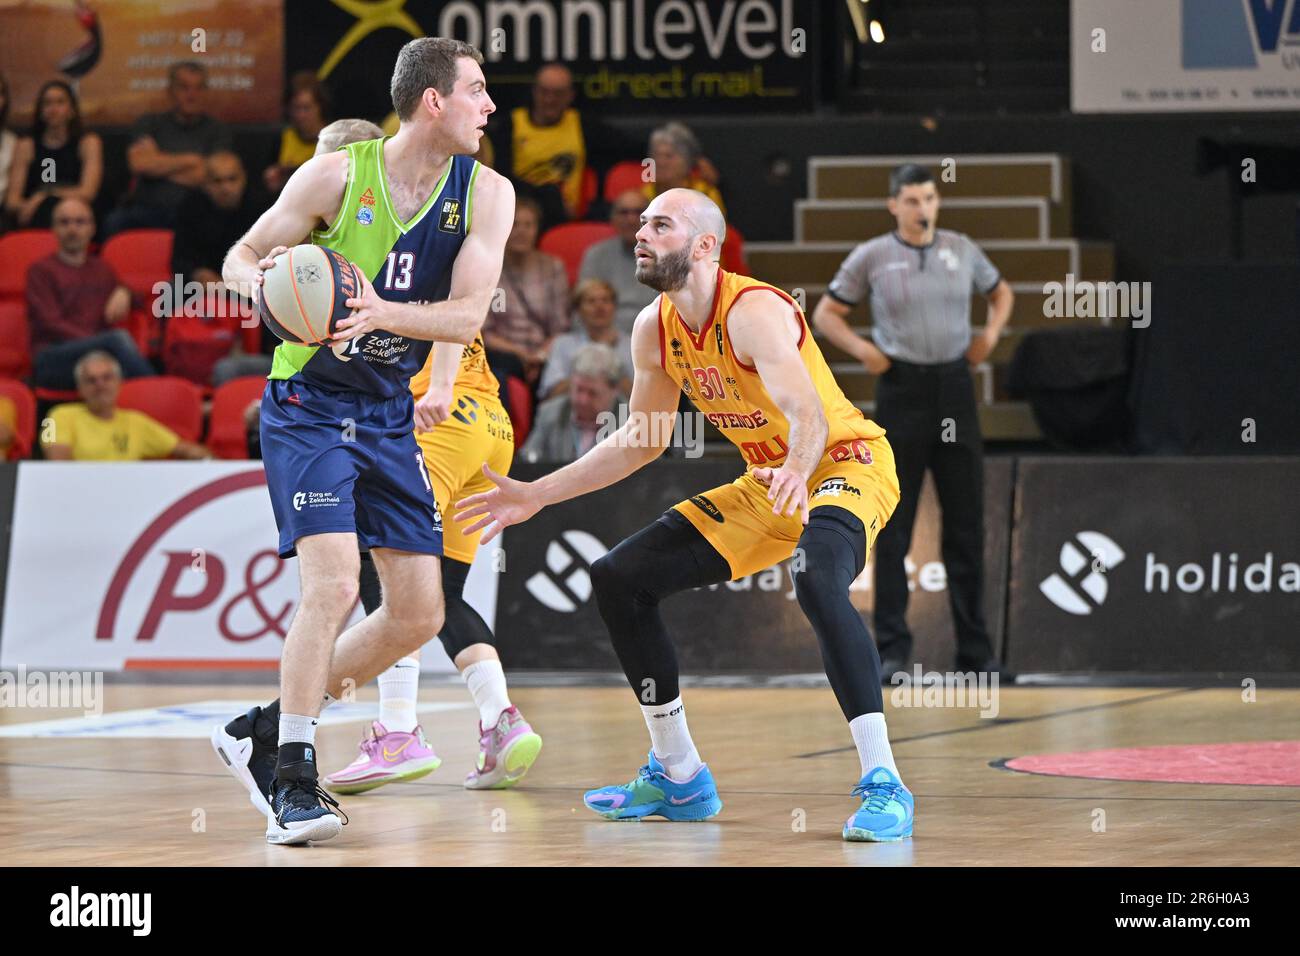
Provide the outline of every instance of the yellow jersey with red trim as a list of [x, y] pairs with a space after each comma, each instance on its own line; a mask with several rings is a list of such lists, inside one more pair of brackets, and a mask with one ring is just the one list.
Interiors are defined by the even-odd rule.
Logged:
[[[483, 340], [480, 333], [463, 351], [453, 389], [455, 395], [467, 391], [491, 397], [495, 402], [499, 396], [499, 384], [488, 364]], [[431, 375], [431, 368], [435, 349], [431, 351], [422, 369], [410, 379], [410, 388], [417, 402], [427, 391]]]
[[766, 389], [756, 369], [739, 361], [730, 343], [727, 327], [729, 311], [739, 297], [758, 289], [772, 291], [791, 304], [801, 325], [798, 352], [820, 397], [828, 424], [827, 451], [839, 451], [839, 446], [882, 437], [886, 432], [849, 401], [841, 390], [812, 335], [801, 309], [787, 293], [765, 282], [719, 269], [711, 314], [699, 333], [692, 332], [666, 295], [659, 296], [659, 341], [662, 367], [709, 422], [740, 450], [749, 468], [781, 466], [788, 453], [789, 422]]

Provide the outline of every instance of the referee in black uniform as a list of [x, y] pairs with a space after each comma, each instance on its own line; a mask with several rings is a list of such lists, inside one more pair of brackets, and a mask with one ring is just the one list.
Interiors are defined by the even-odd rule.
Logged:
[[[917, 503], [926, 469], [931, 470], [942, 510], [942, 548], [957, 639], [956, 670], [1003, 671], [991, 647], [983, 612], [983, 539], [982, 442], [970, 368], [989, 356], [1012, 312], [1013, 292], [981, 249], [966, 235], [936, 228], [940, 197], [932, 174], [922, 166], [907, 164], [892, 171], [888, 207], [897, 224], [896, 230], [859, 245], [847, 256], [814, 313], [814, 324], [837, 347], [861, 361], [870, 373], [879, 375], [874, 418], [885, 429], [895, 455], [902, 500], [876, 542], [874, 622], [885, 680], [908, 665], [913, 641], [905, 619], [909, 595], [904, 561], [910, 547]], [[852, 308], [869, 294], [873, 338], [862, 339], [846, 323]], [[980, 335], [972, 336], [970, 306], [973, 289], [989, 300], [986, 327]]]

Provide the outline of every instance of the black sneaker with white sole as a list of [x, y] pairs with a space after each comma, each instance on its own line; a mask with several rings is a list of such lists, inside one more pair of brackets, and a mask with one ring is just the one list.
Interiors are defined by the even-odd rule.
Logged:
[[342, 820], [334, 811], [342, 812], [338, 802], [319, 786], [314, 744], [298, 742], [285, 744], [280, 747], [271, 803], [273, 818], [268, 820], [267, 842], [274, 844], [298, 844], [329, 839], [339, 834], [347, 819], [344, 813]]
[[224, 725], [215, 727], [211, 735], [212, 746], [227, 769], [248, 791], [251, 804], [269, 820], [275, 819], [270, 804], [272, 786], [275, 779], [278, 750], [278, 702], [267, 708], [255, 707]]

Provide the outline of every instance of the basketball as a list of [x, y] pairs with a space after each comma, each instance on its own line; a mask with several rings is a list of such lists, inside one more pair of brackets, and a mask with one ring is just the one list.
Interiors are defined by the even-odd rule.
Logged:
[[308, 345], [329, 345], [336, 323], [352, 312], [344, 303], [360, 291], [361, 283], [354, 266], [342, 254], [325, 247], [302, 243], [275, 257], [275, 266], [265, 272], [259, 307], [260, 318], [277, 337], [288, 343]]

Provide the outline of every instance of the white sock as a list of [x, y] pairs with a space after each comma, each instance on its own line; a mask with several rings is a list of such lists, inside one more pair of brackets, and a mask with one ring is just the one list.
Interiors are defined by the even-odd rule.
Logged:
[[313, 744], [318, 718], [314, 717], [290, 714], [282, 711], [279, 718], [279, 745], [298, 742]]
[[681, 782], [690, 779], [703, 764], [689, 733], [682, 700], [679, 696], [672, 701], [662, 704], [641, 706], [651, 739], [653, 752], [671, 779]]
[[415, 657], [404, 657], [381, 674], [378, 679], [380, 698], [379, 722], [388, 730], [408, 733], [413, 732], [417, 724], [416, 703], [420, 670], [419, 659]]
[[891, 771], [901, 781], [901, 777], [896, 766], [888, 738], [886, 723], [883, 713], [871, 713], [858, 716], [848, 723], [860, 758], [861, 770], [863, 776], [877, 767], [883, 767]]
[[512, 706], [508, 694], [506, 681], [500, 660], [486, 659], [475, 663], [465, 668], [462, 674], [471, 695], [479, 710], [481, 727], [486, 728], [495, 724], [503, 711]]

